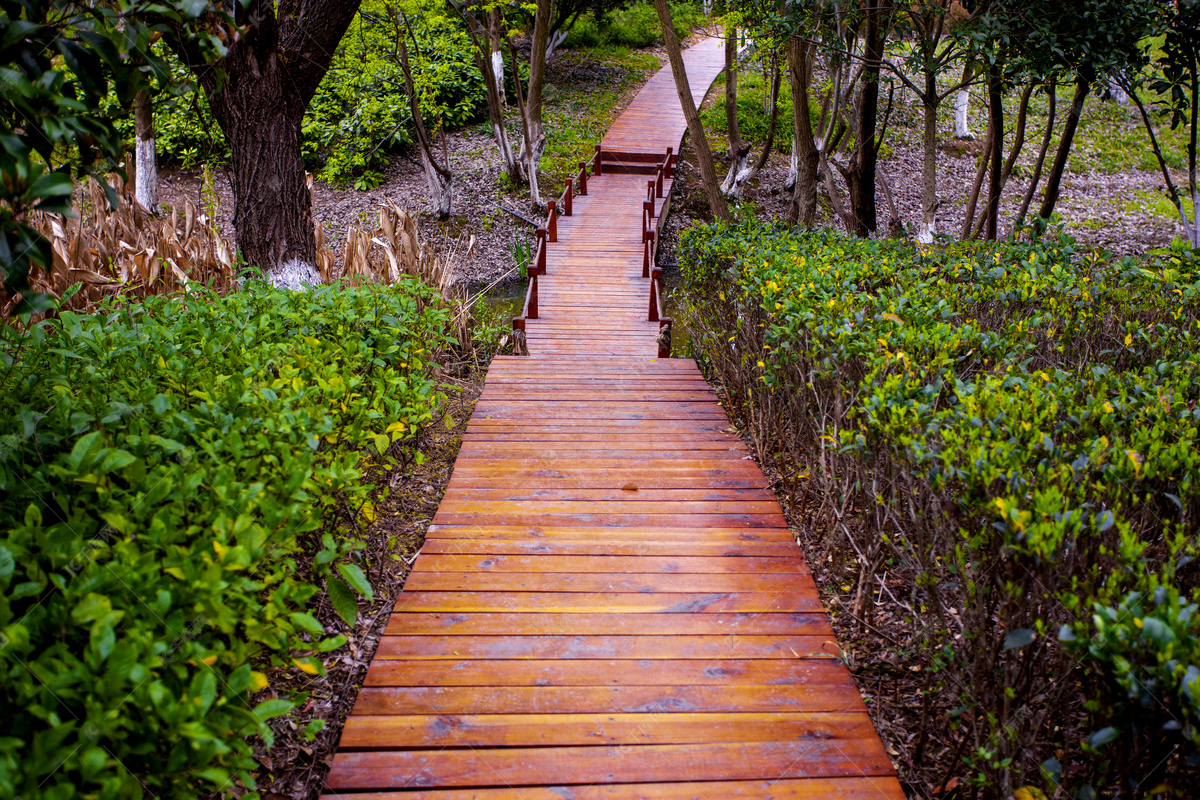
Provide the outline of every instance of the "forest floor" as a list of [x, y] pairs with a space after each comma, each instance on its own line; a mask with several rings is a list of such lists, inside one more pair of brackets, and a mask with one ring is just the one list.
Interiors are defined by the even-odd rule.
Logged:
[[[457, 279], [474, 291], [518, 274], [513, 248], [519, 243], [533, 244], [535, 220], [544, 215], [530, 203], [528, 186], [511, 184], [501, 172], [494, 140], [487, 122], [447, 132], [444, 142], [454, 180], [452, 215], [441, 221], [428, 212], [429, 194], [417, 153], [396, 154], [381, 172], [385, 181], [377, 188], [363, 191], [316, 182], [314, 189], [316, 213], [340, 269], [345, 232], [356, 222], [371, 230], [378, 224], [379, 206], [389, 201], [417, 215], [422, 237], [443, 252], [459, 250], [474, 237], [471, 259], [459, 264]], [[660, 48], [633, 50], [619, 46], [574, 50], [560, 49], [549, 63], [543, 113], [548, 142], [540, 167], [539, 183], [543, 199], [558, 197], [564, 176], [575, 174], [577, 162], [588, 158], [593, 146], [645, 81], [665, 63], [665, 51]], [[202, 169], [167, 168], [161, 172], [160, 192], [164, 206], [181, 205], [186, 198], [205, 210]], [[209, 212], [228, 241], [233, 239], [233, 197], [226, 170], [214, 170], [216, 204], [209, 203]], [[509, 138], [515, 147], [521, 135], [517, 111], [509, 107]]]
[[[1166, 196], [1163, 180], [1135, 106], [1124, 106], [1094, 95], [1087, 98], [1056, 209], [1066, 230], [1086, 249], [1102, 248], [1118, 256], [1137, 255], [1168, 244], [1181, 230], [1176, 213]], [[976, 139], [953, 139], [953, 94], [943, 103], [939, 117], [937, 233], [960, 239], [967, 199], [974, 182], [987, 124], [983, 93], [975, 91], [972, 98], [970, 122]], [[915, 96], [898, 86], [886, 138], [880, 152], [878, 170], [891, 188], [900, 221], [911, 232], [920, 223], [923, 191], [922, 107]], [[791, 194], [783, 188], [790, 166], [790, 101], [784, 85], [780, 101], [788, 116], [781, 112], [775, 144], [765, 167], [745, 188], [742, 213], [765, 221], [786, 216]], [[1001, 197], [1000, 236], [1009, 234], [1039, 150], [1047, 107], [1046, 96], [1035, 92], [1030, 103], [1026, 141]], [[694, 166], [695, 153], [688, 143], [681, 151], [683, 180], [676, 184], [675, 218], [669, 222], [671, 233], [710, 217]], [[743, 134], [761, 152], [766, 130], [766, 115], [762, 108], [765, 90], [759, 66], [744, 63], [739, 80], [739, 118], [750, 108], [751, 120], [741, 122]], [[719, 78], [700, 110], [722, 181], [729, 164], [724, 119], [724, 78]], [[1170, 163], [1182, 163], [1185, 144], [1178, 132], [1159, 129]], [[819, 188], [818, 225], [838, 227], [823, 181]], [[1018, 98], [1006, 97], [1006, 158], [1012, 143]], [[1049, 170], [1069, 96], [1058, 96], [1058, 121], [1044, 169]], [[876, 189], [881, 232], [890, 214], [884, 191]], [[1186, 185], [1186, 174], [1172, 174], [1176, 183]], [[1040, 186], [1030, 213], [1035, 212], [1042, 193]], [[840, 179], [838, 188], [845, 203], [845, 187]], [[673, 255], [664, 247], [663, 255], [673, 263]], [[987, 199], [984, 185], [979, 210]]]

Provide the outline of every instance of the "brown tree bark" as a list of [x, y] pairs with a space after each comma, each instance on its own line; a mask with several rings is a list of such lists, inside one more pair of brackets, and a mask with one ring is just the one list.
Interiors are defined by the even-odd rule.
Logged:
[[545, 78], [546, 56], [553, 0], [537, 0], [531, 43], [528, 86], [524, 100], [523, 120], [528, 134], [527, 138], [531, 152], [523, 155], [527, 164], [531, 162], [536, 166], [544, 151], [546, 143], [542, 117], [543, 91]]
[[809, 63], [813, 46], [797, 37], [789, 37], [786, 46], [786, 53], [789, 84], [793, 99], [793, 145], [796, 155], [797, 174], [789, 216], [792, 222], [808, 228], [814, 224], [817, 208], [817, 191], [819, 156], [814, 137], [809, 104], [810, 76]]
[[[1022, 150], [1025, 142], [1028, 116], [1028, 108], [1034, 86], [1032, 81], [1025, 85], [1019, 104], [1012, 145], [1005, 161], [1001, 175], [1000, 188], [1001, 194], [1006, 187], [1016, 161]], [[981, 214], [975, 225], [974, 236], [978, 237], [982, 231], [987, 219], [987, 214]]]
[[[403, 29], [397, 24], [398, 40], [398, 48], [401, 58], [401, 63], [418, 145], [434, 211], [440, 220], [448, 217], [452, 208], [452, 175], [447, 164], [438, 163], [431, 139], [422, 118], [420, 102], [412, 76], [408, 51]], [[389, 5], [389, 13], [393, 13]]]
[[[486, 97], [489, 120], [500, 157], [503, 171], [512, 182], [523, 181], [523, 170], [511, 143], [505, 121], [503, 89], [504, 82], [503, 57], [496, 58], [499, 46], [500, 26], [499, 12], [496, 8], [490, 11], [464, 8], [451, 4], [464, 23], [473, 44], [476, 63], [486, 83]], [[487, 16], [486, 24], [482, 16], [477, 17], [476, 13]]]
[[1077, 78], [1074, 95], [1065, 121], [1064, 128], [1050, 173], [1048, 174], [1046, 189], [1038, 217], [1044, 222], [1049, 221], [1060, 194], [1062, 177], [1081, 115], [1084, 102], [1089, 92], [1090, 84], [1082, 78]]
[[884, 53], [883, 28], [883, 16], [890, 7], [890, 0], [864, 0], [865, 17], [862, 85], [858, 109], [857, 140], [846, 175], [850, 208], [854, 226], [853, 232], [860, 237], [866, 237], [877, 228], [877, 211], [875, 195], [878, 146], [876, 139], [880, 71]]
[[1045, 160], [1054, 129], [1056, 110], [1056, 87], [1053, 81], [1047, 84], [1048, 102], [1047, 120], [1040, 149], [1030, 181], [1014, 223], [1014, 229], [1020, 229], [1023, 225], [1031, 202], [1041, 178]]
[[319, 283], [312, 207], [301, 156], [300, 127], [305, 110], [329, 66], [332, 55], [359, 7], [359, 0], [252, 0], [235, 8], [239, 30], [233, 33], [227, 54], [215, 63], [207, 63], [191, 45], [182, 44], [179, 54], [206, 92], [213, 114], [224, 133], [231, 149], [231, 180], [235, 201], [236, 244], [245, 263], [265, 270], [278, 285], [299, 289], [306, 283]]
[[997, 61], [989, 66], [988, 75], [989, 116], [991, 125], [989, 189], [988, 200], [985, 210], [987, 240], [996, 241], [998, 230], [999, 202], [1002, 185], [1004, 124], [1003, 109], [1003, 65]]
[[675, 84], [697, 159], [709, 205], [714, 217], [723, 221], [730, 221], [730, 216], [725, 197], [721, 194], [713, 163], [712, 154], [689, 86], [679, 41], [675, 33], [668, 0], [655, 0], [655, 7], [658, 14]]
[[725, 112], [728, 136], [730, 164], [726, 178], [721, 187], [722, 193], [731, 198], [741, 193], [739, 175], [748, 168], [750, 153], [750, 145], [742, 139], [738, 122], [737, 94], [738, 74], [738, 39], [736, 26], [728, 25], [725, 32]]

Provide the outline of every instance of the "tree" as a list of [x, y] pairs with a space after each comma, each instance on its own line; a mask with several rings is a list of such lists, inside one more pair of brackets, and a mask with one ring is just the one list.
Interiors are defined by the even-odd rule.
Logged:
[[357, 11], [361, 0], [243, 0], [237, 4], [232, 26], [212, 14], [206, 20], [209, 33], [228, 42], [226, 54], [211, 62], [192, 40], [180, 39], [177, 53], [205, 90], [212, 113], [224, 133], [231, 151], [231, 180], [234, 197], [236, 241], [244, 261], [267, 272], [276, 284], [299, 290], [306, 283], [318, 283], [313, 213], [301, 156], [301, 122], [310, 101], [327, 70], [334, 51]]
[[[183, 42], [201, 58], [217, 58], [225, 51], [222, 40], [205, 35], [196, 22], [201, 16], [230, 23], [218, 6], [184, 0], [111, 0], [107, 2], [73, 2], [69, 0], [2, 0], [0, 18], [0, 267], [4, 272], [4, 293], [21, 299], [12, 309], [19, 313], [46, 310], [53, 299], [29, 291], [30, 269], [49, 269], [53, 259], [49, 243], [25, 222], [33, 212], [68, 214], [74, 182], [97, 170], [117, 169], [123, 146], [111, 120], [100, 112], [111, 86], [126, 112], [151, 76], [163, 83], [170, 82], [170, 70], [150, 51], [152, 39], [162, 36]], [[117, 206], [116, 194], [105, 183], [111, 205]]]
[[[417, 142], [434, 211], [440, 220], [449, 217], [452, 207], [452, 175], [444, 152], [444, 164], [438, 162], [433, 146], [432, 140], [424, 123], [421, 98], [413, 78], [406, 37], [411, 37], [415, 46], [420, 47], [406, 17], [389, 5], [387, 10], [396, 32], [396, 45], [410, 106]], [[445, 132], [444, 123], [441, 127], [444, 142]]]
[[[1165, 9], [1160, 24], [1165, 33], [1160, 55], [1152, 64], [1156, 74], [1146, 76], [1132, 70], [1120, 76], [1127, 94], [1136, 105], [1164, 179], [1167, 193], [1179, 216], [1188, 242], [1195, 248], [1200, 242], [1200, 216], [1195, 211], [1200, 208], [1200, 190], [1197, 173], [1198, 137], [1200, 133], [1200, 4], [1180, 2]], [[1137, 91], [1138, 85], [1147, 83], [1163, 100], [1170, 115], [1171, 129], [1185, 127], [1188, 132], [1187, 157], [1188, 174], [1187, 197], [1192, 203], [1192, 217], [1189, 221], [1182, 196], [1172, 177], [1151, 117]]]
[[655, 0], [655, 6], [660, 22], [674, 81], [696, 155], [710, 209], [714, 217], [723, 221], [730, 221], [730, 215], [725, 198], [721, 193], [714, 166], [711, 151], [689, 86], [679, 41], [676, 35], [668, 0]]
[[457, 4], [451, 0], [450, 5], [462, 20], [474, 46], [474, 53], [477, 65], [485, 80], [488, 114], [504, 173], [512, 182], [523, 180], [523, 172], [509, 138], [505, 120], [503, 91], [504, 81], [504, 62], [500, 47], [505, 38], [502, 33], [503, 21], [500, 8], [487, 2]]
[[158, 212], [158, 178], [153, 113], [150, 96], [146, 89], [142, 89], [135, 95], [134, 106], [135, 130], [135, 195], [138, 202], [152, 213]]
[[883, 59], [885, 39], [891, 13], [891, 0], [862, 0], [863, 28], [863, 68], [860, 93], [857, 105], [856, 141], [850, 164], [844, 172], [849, 191], [849, 200], [852, 229], [857, 235], [865, 237], [877, 229], [877, 215], [875, 195], [877, 160], [882, 138], [876, 139], [879, 96], [879, 82]]

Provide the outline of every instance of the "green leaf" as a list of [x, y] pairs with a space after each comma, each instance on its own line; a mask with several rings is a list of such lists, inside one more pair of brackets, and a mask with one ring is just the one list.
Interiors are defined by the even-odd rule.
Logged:
[[1019, 649], [1033, 642], [1036, 637], [1036, 633], [1032, 629], [1021, 628], [1013, 631], [1006, 637], [1003, 643], [1003, 649], [1008, 650]]
[[296, 626], [309, 633], [315, 636], [322, 636], [325, 632], [324, 626], [314, 617], [310, 614], [306, 613], [294, 612], [288, 616]]
[[267, 700], [255, 706], [252, 712], [255, 716], [264, 721], [284, 715], [294, 709], [295, 703], [289, 700], [278, 698]]
[[336, 566], [338, 571], [343, 577], [347, 583], [357, 591], [359, 595], [365, 598], [369, 602], [373, 602], [373, 591], [371, 586], [365, 575], [357, 565], [346, 563], [341, 563]]
[[356, 596], [347, 584], [337, 578], [331, 577], [327, 579], [327, 592], [331, 603], [338, 614], [352, 629], [356, 624], [358, 609]]
[[1088, 746], [1094, 749], [1102, 746], [1112, 741], [1118, 736], [1119, 732], [1116, 728], [1110, 726], [1097, 731], [1090, 735], [1087, 741]]

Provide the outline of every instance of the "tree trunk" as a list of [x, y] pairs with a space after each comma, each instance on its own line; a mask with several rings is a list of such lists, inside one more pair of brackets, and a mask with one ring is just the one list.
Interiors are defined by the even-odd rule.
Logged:
[[448, 168], [448, 164], [442, 165], [437, 162], [432, 143], [422, 117], [419, 98], [415, 89], [410, 67], [407, 44], [402, 29], [398, 40], [402, 68], [418, 145], [434, 212], [440, 220], [449, 217], [452, 207], [452, 175]]
[[812, 46], [797, 37], [789, 37], [786, 44], [786, 54], [789, 84], [793, 100], [793, 155], [797, 164], [797, 173], [789, 217], [792, 222], [808, 228], [814, 224], [817, 208], [817, 191], [819, 156], [813, 133], [809, 102], [809, 75], [808, 64], [812, 51]]
[[146, 90], [141, 90], [135, 95], [134, 106], [136, 144], [136, 176], [135, 193], [137, 201], [151, 213], [158, 213], [158, 184], [154, 127], [153, 116], [150, 98]]
[[532, 141], [530, 127], [528, 123], [527, 110], [520, 83], [517, 53], [513, 41], [508, 39], [514, 79], [514, 92], [519, 114], [522, 120], [522, 158], [521, 163], [529, 183], [531, 200], [534, 206], [540, 208], [541, 204], [538, 181], [536, 151]]
[[496, 7], [488, 11], [488, 22], [486, 34], [490, 51], [491, 74], [484, 74], [489, 82], [494, 85], [501, 106], [505, 103], [503, 48], [502, 21], [500, 9]]
[[1040, 180], [1045, 160], [1054, 129], [1056, 110], [1056, 85], [1052, 82], [1047, 84], [1048, 96], [1048, 105], [1047, 120], [1042, 141], [1031, 179], [1014, 223], [1014, 230], [1019, 230], [1024, 224], [1028, 209]]
[[452, 5], [462, 19], [474, 46], [476, 64], [484, 78], [488, 115], [504, 173], [512, 182], [521, 182], [524, 178], [522, 167], [512, 147], [505, 122], [504, 107], [504, 63], [502, 53], [498, 52], [501, 22], [498, 9], [488, 13], [487, 22], [464, 9]]
[[750, 155], [750, 145], [742, 140], [738, 123], [737, 93], [738, 71], [738, 55], [737, 26], [728, 24], [725, 31], [725, 111], [728, 134], [730, 164], [726, 178], [721, 187], [722, 193], [732, 199], [740, 195], [741, 183], [739, 176], [748, 168]]
[[[234, 50], [222, 60], [226, 78], [219, 91], [214, 92], [215, 80], [202, 80], [210, 94], [212, 112], [227, 137], [231, 152], [231, 183], [235, 201], [234, 222], [237, 246], [244, 263], [265, 270], [277, 284], [294, 290], [321, 280], [315, 265], [314, 219], [302, 163], [300, 127], [306, 104], [295, 94], [277, 52], [248, 47]], [[255, 28], [246, 35], [255, 36]]]
[[988, 202], [985, 210], [986, 220], [986, 239], [995, 242], [998, 232], [999, 203], [1002, 183], [1003, 157], [1003, 142], [1004, 134], [1002, 64], [998, 61], [989, 66], [988, 79], [989, 115], [991, 125], [990, 148], [990, 166]]
[[244, 262], [265, 271], [276, 285], [294, 289], [321, 281], [316, 261], [314, 217], [301, 156], [301, 123], [305, 110], [328, 68], [334, 50], [358, 10], [359, 0], [310, 0], [304, 4], [283, 3], [277, 18], [275, 4], [261, 0], [236, 5], [235, 15], [239, 28], [233, 33], [227, 54], [215, 63], [209, 63], [186, 37], [179, 37], [178, 54], [198, 78], [207, 95], [214, 116], [224, 132], [231, 151], [231, 182], [235, 200], [236, 243]]
[[[1033, 81], [1027, 83], [1020, 100], [1012, 145], [1008, 156], [1005, 160], [1001, 176], [1000, 188], [1001, 194], [1006, 187], [1012, 171], [1025, 143], [1028, 114], [1028, 108], [1034, 86]], [[974, 234], [977, 238], [986, 222], [986, 214], [982, 214], [976, 223]]]
[[868, 0], [865, 17], [863, 69], [855, 147], [846, 176], [849, 193], [850, 212], [854, 223], [853, 233], [864, 238], [877, 229], [877, 212], [875, 195], [876, 179], [877, 143], [875, 139], [878, 108], [879, 80], [884, 45], [881, 20], [887, 0]]
[[720, 190], [715, 171], [711, 151], [689, 85], [678, 39], [675, 34], [668, 0], [655, 0], [655, 7], [659, 18], [677, 92], [692, 141], [710, 208], [715, 218], [729, 222], [730, 217], [726, 201]]
[[937, 116], [939, 101], [936, 82], [936, 75], [930, 68], [925, 75], [925, 91], [922, 97], [923, 113], [923, 174], [922, 220], [917, 235], [917, 241], [922, 244], [931, 244], [936, 234], [936, 216], [939, 203], [937, 192]]
[[970, 139], [974, 138], [969, 126], [970, 84], [974, 77], [969, 61], [964, 67], [961, 84], [956, 94], [955, 111], [955, 138], [960, 139]]
[[1046, 190], [1038, 216], [1044, 223], [1049, 221], [1059, 196], [1062, 178], [1086, 97], [1089, 91], [1089, 82], [1081, 78], [1077, 78], [1073, 100], [1067, 116], [1057, 152], [1048, 177]]
[[990, 160], [992, 149], [991, 141], [992, 131], [990, 124], [975, 178], [967, 202], [960, 239], [967, 240], [971, 235], [973, 222], [982, 185]]
[[[523, 117], [527, 133], [523, 145], [530, 148], [529, 152], [522, 152], [523, 158], [527, 165], [533, 163], [535, 169], [545, 149], [546, 142], [542, 116], [543, 93], [549, 31], [551, 22], [552, 0], [537, 0], [531, 44], [528, 87], [524, 101]], [[514, 63], [514, 74], [519, 74]]]

